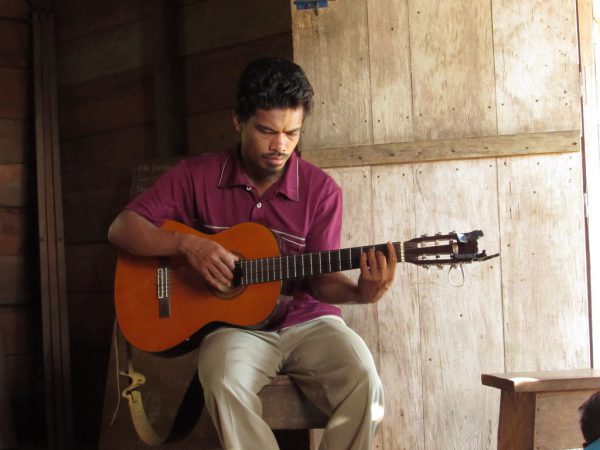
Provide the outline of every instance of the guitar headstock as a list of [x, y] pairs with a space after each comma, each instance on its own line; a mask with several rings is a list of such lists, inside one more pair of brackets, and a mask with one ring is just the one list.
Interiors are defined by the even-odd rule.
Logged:
[[424, 236], [404, 242], [404, 260], [407, 262], [427, 267], [432, 266], [455, 265], [477, 261], [484, 261], [498, 256], [500, 254], [487, 255], [485, 250], [478, 252], [478, 239], [483, 236], [482, 230], [475, 230], [467, 233], [458, 233], [454, 232], [447, 234], [437, 234], [433, 236]]

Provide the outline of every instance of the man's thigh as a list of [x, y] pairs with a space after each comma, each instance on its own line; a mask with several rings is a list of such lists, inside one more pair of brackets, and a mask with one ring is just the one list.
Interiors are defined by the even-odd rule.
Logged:
[[275, 376], [281, 367], [282, 358], [278, 333], [246, 330], [237, 328], [221, 327], [204, 338], [199, 348], [198, 359], [198, 367], [200, 378], [203, 383], [218, 382], [222, 381], [232, 384], [242, 384], [253, 391], [257, 392]]

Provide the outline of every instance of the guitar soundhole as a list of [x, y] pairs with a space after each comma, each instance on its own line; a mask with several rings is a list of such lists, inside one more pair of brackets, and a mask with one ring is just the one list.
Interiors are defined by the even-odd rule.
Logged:
[[[239, 264], [236, 264], [235, 268], [233, 272], [234, 277], [231, 286], [225, 288], [224, 290], [209, 286], [209, 289], [212, 294], [217, 297], [224, 300], [230, 300], [236, 297], [240, 294], [245, 290], [246, 286], [241, 284], [242, 271]], [[239, 260], [243, 259], [243, 255], [233, 252], [238, 256]]]
[[209, 289], [212, 294], [217, 297], [224, 300], [231, 300], [239, 295], [245, 290], [246, 286], [234, 286], [236, 285], [228, 287], [224, 290], [219, 289], [209, 285]]

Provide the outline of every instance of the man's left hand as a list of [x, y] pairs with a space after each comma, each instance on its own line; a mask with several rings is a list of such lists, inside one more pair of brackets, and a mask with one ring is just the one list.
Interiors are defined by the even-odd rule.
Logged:
[[390, 287], [394, 280], [397, 261], [396, 251], [392, 243], [388, 241], [387, 246], [387, 256], [382, 252], [371, 249], [361, 255], [360, 260], [360, 267], [361, 271], [357, 286], [361, 299], [361, 303], [375, 303], [381, 298]]

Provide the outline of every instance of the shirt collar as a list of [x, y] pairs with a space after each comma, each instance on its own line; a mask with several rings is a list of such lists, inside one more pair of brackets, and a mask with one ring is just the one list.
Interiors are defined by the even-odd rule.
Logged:
[[[218, 183], [218, 187], [224, 189], [235, 187], [246, 187], [252, 185], [243, 170], [238, 146], [225, 153], [225, 157], [221, 166], [221, 173]], [[299, 158], [296, 151], [293, 151], [287, 163], [283, 177], [279, 180], [275, 187], [276, 193], [280, 193], [289, 199], [295, 201], [299, 201]]]

